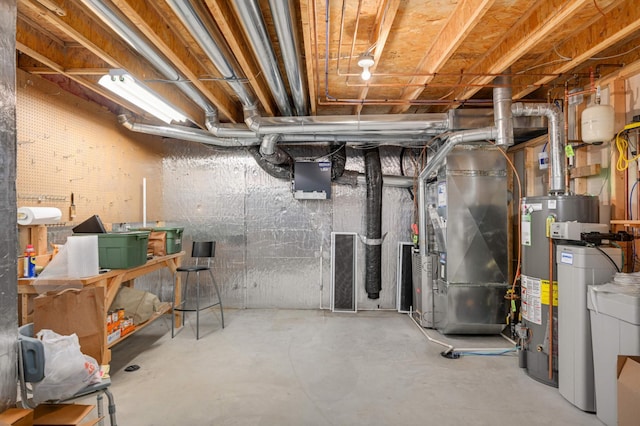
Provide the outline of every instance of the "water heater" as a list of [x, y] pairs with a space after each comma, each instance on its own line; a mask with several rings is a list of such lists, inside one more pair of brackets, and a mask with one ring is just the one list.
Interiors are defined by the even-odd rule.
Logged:
[[[594, 196], [574, 195], [549, 195], [522, 198], [521, 210], [522, 216], [521, 225], [522, 265], [521, 272], [521, 308], [522, 322], [528, 331], [528, 338], [523, 352], [525, 367], [529, 376], [548, 385], [558, 387], [558, 331], [557, 280], [556, 267], [552, 265], [554, 275], [550, 281], [550, 263], [555, 264], [555, 246], [550, 238], [550, 223], [573, 221], [597, 224], [599, 215], [598, 198]], [[548, 323], [551, 305], [552, 328]], [[551, 356], [551, 369], [549, 358]]]

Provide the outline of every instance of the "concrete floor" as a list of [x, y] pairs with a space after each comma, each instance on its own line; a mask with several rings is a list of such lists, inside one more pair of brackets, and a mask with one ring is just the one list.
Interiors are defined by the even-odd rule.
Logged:
[[[115, 347], [112, 354], [112, 391], [116, 399], [118, 424], [122, 426], [169, 425], [483, 425], [602, 425], [594, 415], [582, 412], [564, 399], [557, 390], [534, 381], [518, 368], [516, 356], [467, 356], [454, 360], [441, 357], [442, 347], [428, 341], [407, 315], [390, 312], [360, 312], [356, 314], [334, 314], [323, 311], [279, 310], [225, 310], [226, 328], [222, 330], [215, 313], [202, 312], [200, 341], [195, 341], [194, 313], [175, 339], [171, 339], [169, 315], [164, 317]], [[497, 336], [450, 339], [430, 330], [431, 337], [451, 342], [457, 347], [505, 347], [509, 342]], [[136, 372], [125, 372], [124, 368], [132, 363], [141, 366]]]

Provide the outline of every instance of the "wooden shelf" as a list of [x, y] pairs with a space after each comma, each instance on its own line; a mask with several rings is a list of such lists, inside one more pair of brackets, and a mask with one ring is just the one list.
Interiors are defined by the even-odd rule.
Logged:
[[640, 220], [612, 220], [609, 222], [613, 225], [622, 225], [626, 227], [640, 227]]
[[[106, 319], [107, 312], [121, 286], [134, 286], [134, 279], [161, 269], [167, 269], [175, 278], [175, 292], [174, 297], [176, 301], [180, 301], [180, 277], [176, 275], [176, 269], [180, 266], [181, 260], [185, 253], [181, 252], [149, 259], [145, 264], [128, 269], [114, 270], [94, 276], [76, 279], [83, 286], [93, 286], [103, 289], [104, 299], [104, 311], [101, 316]], [[36, 287], [38, 280], [18, 278], [18, 289], [21, 317], [21, 325], [32, 321], [29, 315], [29, 304], [38, 293]], [[171, 305], [163, 307], [161, 311], [155, 314], [146, 322], [137, 326], [135, 330], [113, 342], [107, 343], [106, 327], [97, 331], [104, 340], [104, 352], [98, 362], [102, 364], [109, 364], [111, 357], [110, 348], [150, 324], [163, 314], [171, 311]], [[177, 327], [181, 327], [181, 316], [175, 314], [172, 319]], [[62, 282], [69, 281], [62, 278], [55, 278]]]
[[163, 315], [167, 313], [171, 312], [171, 304], [167, 304], [164, 308], [159, 311], [154, 313], [148, 320], [143, 323], [136, 326], [134, 330], [130, 332], [109, 344], [107, 347], [110, 348], [114, 346], [147, 326]]

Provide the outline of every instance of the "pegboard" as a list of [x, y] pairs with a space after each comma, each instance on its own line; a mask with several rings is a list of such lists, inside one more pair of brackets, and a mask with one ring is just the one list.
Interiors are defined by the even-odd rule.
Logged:
[[[114, 115], [96, 104], [74, 96], [42, 78], [18, 70], [16, 115], [17, 123], [17, 206], [47, 206], [60, 208], [62, 212], [62, 222], [67, 225], [79, 223], [94, 214], [98, 214], [105, 223], [137, 223], [143, 220], [143, 178], [146, 178], [147, 206], [147, 222], [162, 221], [162, 146], [160, 138], [128, 132], [119, 125]], [[70, 217], [71, 192], [75, 195], [76, 217], [72, 221]]]

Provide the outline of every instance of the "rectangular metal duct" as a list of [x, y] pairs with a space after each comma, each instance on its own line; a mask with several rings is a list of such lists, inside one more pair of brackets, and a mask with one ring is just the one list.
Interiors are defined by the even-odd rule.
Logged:
[[504, 293], [508, 285], [508, 261], [506, 161], [494, 146], [457, 146], [447, 157], [446, 163], [439, 171], [437, 181], [432, 183], [426, 206], [434, 238], [430, 238], [429, 253], [437, 256], [437, 283], [434, 301], [434, 318], [436, 328], [445, 334], [455, 333], [483, 334], [500, 332], [504, 326]]
[[[473, 129], [494, 126], [494, 113], [492, 108], [474, 108], [462, 109], [458, 108], [449, 110], [449, 123], [451, 131], [456, 131]], [[513, 120], [514, 138], [516, 143], [525, 141], [547, 133], [548, 129], [547, 120], [545, 116], [513, 116]]]

